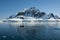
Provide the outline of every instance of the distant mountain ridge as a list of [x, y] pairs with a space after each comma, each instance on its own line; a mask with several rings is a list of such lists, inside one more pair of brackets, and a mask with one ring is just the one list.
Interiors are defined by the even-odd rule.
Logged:
[[44, 12], [40, 12], [40, 10], [34, 7], [30, 7], [32, 8], [26, 9], [25, 10], [18, 12], [15, 16], [11, 16], [8, 18], [12, 18], [23, 15], [24, 16], [28, 17], [28, 16], [36, 18], [40, 18], [47, 19], [53, 18], [56, 19], [60, 19], [58, 16], [53, 14], [54, 13], [47, 14]]

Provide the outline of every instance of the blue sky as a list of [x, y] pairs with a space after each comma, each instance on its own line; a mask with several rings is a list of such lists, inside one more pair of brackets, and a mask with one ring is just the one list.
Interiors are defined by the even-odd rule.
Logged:
[[10, 15], [14, 15], [18, 12], [24, 9], [25, 8], [35, 7], [39, 9], [41, 11], [48, 13], [54, 13], [56, 15], [60, 16], [60, 0], [0, 0], [0, 20], [2, 18], [6, 18], [10, 16]]

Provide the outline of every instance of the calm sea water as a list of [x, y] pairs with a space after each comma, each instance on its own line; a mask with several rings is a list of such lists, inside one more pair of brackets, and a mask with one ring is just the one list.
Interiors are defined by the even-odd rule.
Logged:
[[0, 23], [0, 40], [60, 40], [60, 22], [26, 22], [22, 23], [18, 22], [3, 22], [5, 23]]

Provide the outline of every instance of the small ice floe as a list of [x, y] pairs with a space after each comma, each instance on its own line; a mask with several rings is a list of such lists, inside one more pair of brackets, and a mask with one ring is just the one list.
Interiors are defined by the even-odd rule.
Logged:
[[1, 36], [4, 38], [6, 38], [6, 36]]

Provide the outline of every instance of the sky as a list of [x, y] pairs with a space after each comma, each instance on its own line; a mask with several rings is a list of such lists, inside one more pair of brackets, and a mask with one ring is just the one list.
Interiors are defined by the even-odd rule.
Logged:
[[58, 15], [60, 18], [60, 0], [0, 0], [0, 19], [7, 18], [11, 15], [14, 15], [20, 11], [26, 8], [36, 7], [38, 9], [43, 12], [46, 12], [47, 14], [52, 13], [55, 15]]

